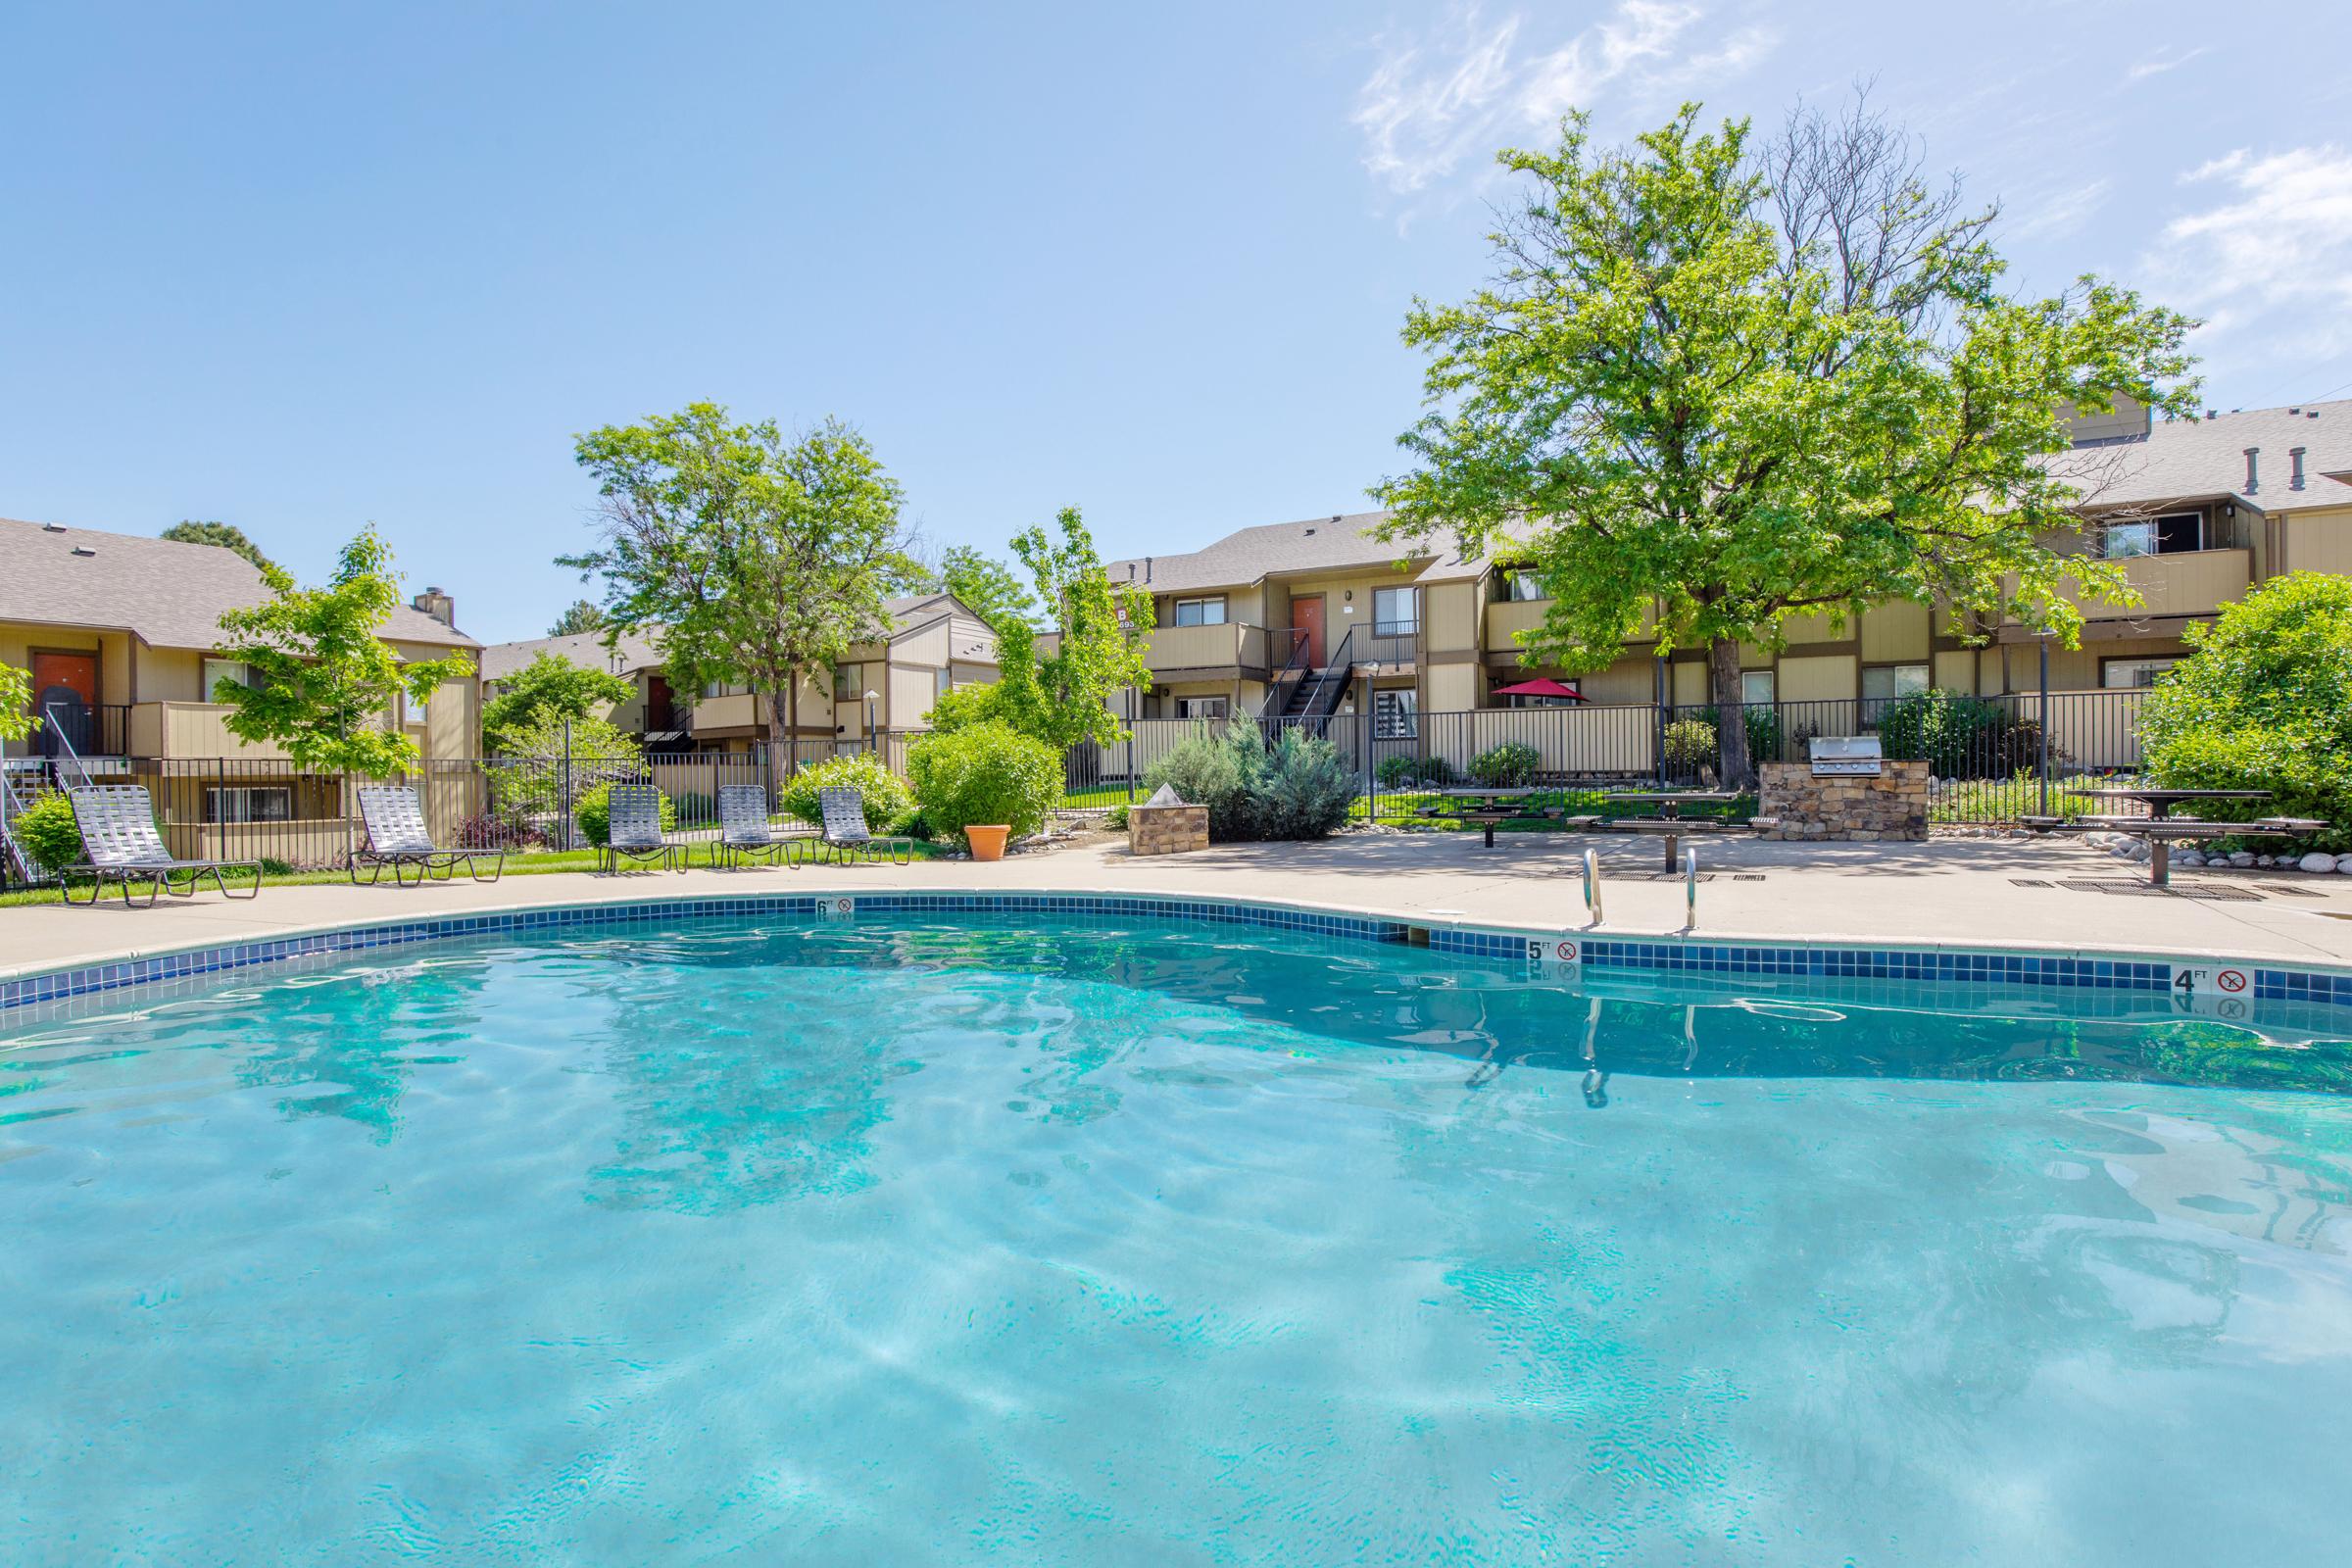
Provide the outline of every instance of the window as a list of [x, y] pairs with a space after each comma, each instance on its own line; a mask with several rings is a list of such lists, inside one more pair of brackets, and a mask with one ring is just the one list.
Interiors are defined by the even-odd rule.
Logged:
[[1504, 598], [1512, 602], [1530, 602], [1547, 597], [1536, 572], [1529, 568], [1507, 568], [1503, 574]]
[[1865, 702], [1886, 702], [1927, 692], [1931, 686], [1930, 666], [1924, 663], [1865, 666], [1861, 672], [1861, 695]]
[[1220, 625], [1226, 622], [1227, 600], [1222, 596], [1181, 599], [1174, 602], [1174, 624], [1178, 626]]
[[1774, 670], [1742, 670], [1741, 677], [1741, 700], [1743, 705], [1772, 705], [1775, 701], [1776, 680]]
[[249, 665], [241, 661], [207, 658], [202, 662], [202, 685], [200, 701], [212, 703], [217, 685], [222, 680], [254, 689], [258, 684]]
[[2103, 660], [2101, 666], [2101, 685], [2107, 689], [2132, 689], [2153, 686], [2158, 676], [2178, 662], [2178, 659], [2173, 657], [2155, 658], [2120, 658]]
[[207, 823], [239, 823], [284, 821], [292, 819], [291, 788], [287, 786], [266, 787], [207, 787], [205, 791], [204, 819]]
[[1176, 716], [1181, 719], [1226, 719], [1229, 715], [1229, 699], [1222, 696], [1212, 697], [1183, 697], [1175, 700]]
[[1374, 734], [1377, 739], [1412, 738], [1417, 735], [1417, 692], [1409, 688], [1376, 690], [1374, 697]]
[[2106, 524], [2102, 536], [2103, 555], [2111, 560], [2150, 555], [2164, 555], [2194, 552], [2205, 548], [2203, 513], [2189, 512]]
[[1417, 633], [1417, 590], [1404, 588], [1377, 588], [1374, 593], [1374, 620], [1373, 633], [1378, 636], [1403, 636]]
[[934, 672], [934, 702], [950, 693], [954, 688], [952, 668], [942, 667]]
[[857, 700], [858, 693], [857, 681], [859, 666], [843, 665], [835, 667], [833, 679], [833, 697], [836, 702], [849, 702]]

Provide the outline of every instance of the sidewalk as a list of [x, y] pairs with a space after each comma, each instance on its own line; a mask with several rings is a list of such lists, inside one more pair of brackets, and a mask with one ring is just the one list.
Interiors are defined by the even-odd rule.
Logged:
[[[1682, 880], [1655, 880], [1662, 857], [1655, 843], [1507, 834], [1491, 851], [1464, 835], [1345, 836], [1321, 843], [1222, 846], [1202, 853], [1136, 859], [1118, 843], [1017, 856], [993, 866], [966, 861], [607, 876], [567, 873], [401, 889], [329, 884], [267, 888], [256, 902], [226, 903], [212, 893], [144, 909], [25, 906], [0, 908], [0, 976], [396, 919], [573, 904], [755, 893], [917, 889], [1156, 893], [1259, 901], [1394, 916], [1428, 925], [1459, 924], [1556, 932], [1586, 928], [1580, 867], [1586, 847], [1600, 849], [1607, 936], [1679, 934], [1686, 918]], [[1917, 844], [1811, 845], [1701, 841], [1696, 938], [1857, 942], [2086, 953], [2140, 952], [2292, 962], [2352, 964], [2352, 877], [2180, 872], [2178, 887], [2249, 890], [2262, 896], [2244, 902], [2099, 890], [2144, 884], [2146, 871], [2070, 841], [1953, 840]]]

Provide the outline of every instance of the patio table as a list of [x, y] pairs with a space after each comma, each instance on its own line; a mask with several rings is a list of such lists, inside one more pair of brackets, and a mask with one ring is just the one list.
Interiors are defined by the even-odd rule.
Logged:
[[1659, 835], [1664, 837], [1664, 870], [1669, 874], [1679, 870], [1680, 840], [1683, 835], [1715, 833], [1726, 830], [1727, 824], [1711, 818], [1686, 819], [1679, 816], [1682, 805], [1724, 805], [1742, 799], [1741, 791], [1684, 791], [1656, 792], [1611, 792], [1607, 800], [1657, 805], [1660, 812], [1653, 818], [1624, 817], [1601, 824], [1608, 830], [1643, 835]]
[[2146, 806], [2154, 819], [2167, 819], [2174, 805], [2190, 805], [2205, 801], [2267, 801], [2272, 792], [2253, 790], [2182, 789], [2113, 787], [2073, 792], [2086, 797], [2105, 800], [2133, 801]]

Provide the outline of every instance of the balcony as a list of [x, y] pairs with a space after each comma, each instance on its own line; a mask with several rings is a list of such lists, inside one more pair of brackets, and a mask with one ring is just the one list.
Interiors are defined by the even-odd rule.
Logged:
[[[1519, 633], [1532, 631], [1541, 626], [1551, 604], [1549, 599], [1531, 600], [1496, 600], [1489, 603], [1485, 611], [1484, 649], [1489, 658], [1502, 657], [1516, 662], [1524, 650], [1518, 639]], [[1635, 630], [1627, 636], [1627, 643], [1647, 643], [1656, 637], [1655, 605], [1645, 605]]]
[[1150, 633], [1144, 655], [1155, 676], [1184, 672], [1244, 672], [1262, 679], [1268, 667], [1268, 650], [1275, 645], [1265, 628], [1239, 622], [1157, 627]]
[[[2211, 615], [2223, 605], [2242, 598], [2252, 582], [2251, 551], [2243, 547], [2132, 557], [2123, 563], [2129, 582], [2142, 595], [2142, 605], [2123, 612], [2139, 617]], [[2117, 614], [2120, 609], [2096, 600], [2084, 602], [2085, 613], [2096, 617]]]
[[1379, 622], [1374, 620], [1358, 628], [1349, 658], [1354, 664], [1376, 663], [1391, 672], [1401, 672], [1415, 667], [1419, 652], [1421, 629], [1417, 621]]
[[[756, 695], [741, 693], [696, 699], [691, 715], [691, 731], [698, 738], [731, 731], [755, 729], [764, 732], [767, 723], [764, 704]], [[825, 715], [826, 723], [830, 722], [829, 710]]]

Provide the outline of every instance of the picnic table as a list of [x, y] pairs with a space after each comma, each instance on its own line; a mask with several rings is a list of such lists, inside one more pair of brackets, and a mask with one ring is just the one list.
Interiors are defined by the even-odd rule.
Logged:
[[2250, 823], [2210, 822], [2187, 819], [2125, 816], [2079, 818], [2083, 827], [2124, 833], [2146, 839], [2150, 847], [2150, 878], [2152, 886], [2167, 887], [2170, 880], [2170, 847], [2177, 842], [2193, 842], [2241, 837], [2302, 837], [2325, 829], [2329, 824], [2313, 819], [2266, 818]]
[[1602, 824], [1607, 830], [1664, 837], [1664, 870], [1669, 873], [1677, 872], [1682, 835], [1724, 832], [1729, 824], [1710, 818], [1686, 819], [1679, 814], [1683, 805], [1724, 805], [1742, 799], [1740, 791], [1672, 791], [1658, 792], [1612, 793], [1608, 799], [1639, 804], [1655, 804], [1660, 809], [1655, 817], [1621, 817]]
[[1467, 803], [1470, 808], [1462, 813], [1462, 819], [1479, 823], [1484, 828], [1484, 848], [1494, 848], [1495, 826], [1508, 821], [1557, 820], [1563, 827], [1580, 828], [1591, 826], [1600, 819], [1595, 815], [1567, 815], [1564, 807], [1554, 807], [1542, 811], [1507, 809], [1506, 803], [1524, 803], [1534, 797], [1559, 794], [1558, 790], [1525, 786], [1454, 786], [1427, 793]]
[[2268, 801], [2272, 792], [2255, 790], [2191, 789], [2112, 787], [2100, 789], [2078, 790], [2073, 793], [2093, 799], [2133, 801], [2148, 807], [2152, 817], [2159, 820], [2168, 819], [2172, 807], [2209, 801]]

